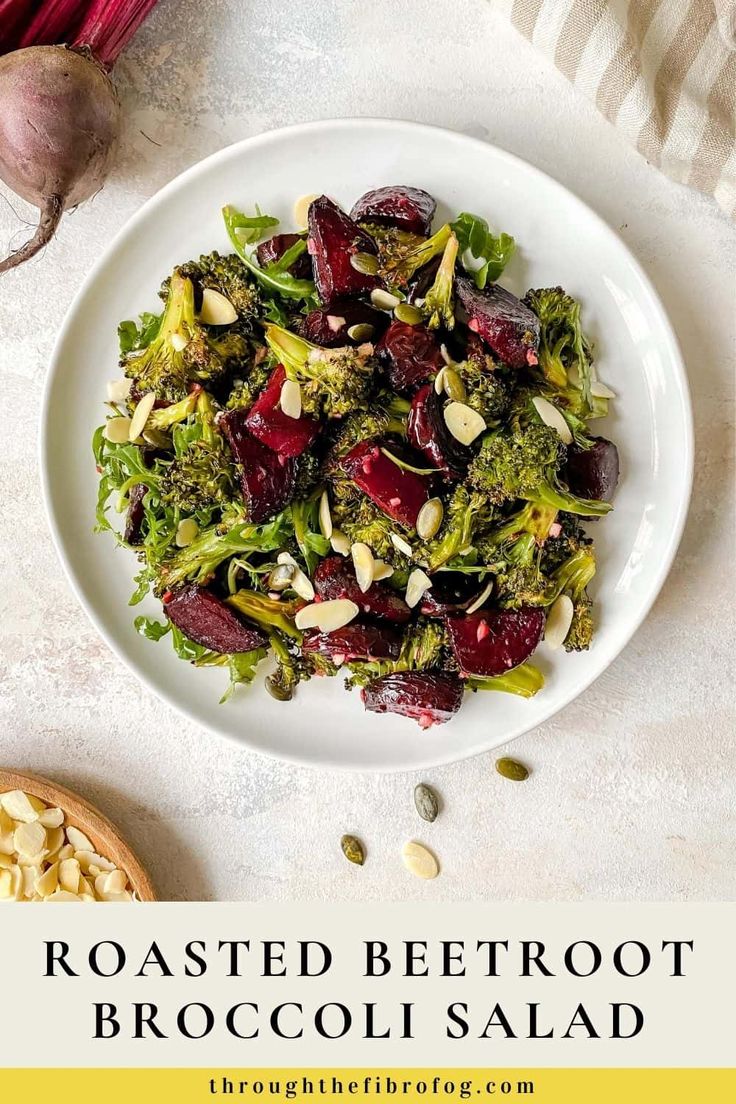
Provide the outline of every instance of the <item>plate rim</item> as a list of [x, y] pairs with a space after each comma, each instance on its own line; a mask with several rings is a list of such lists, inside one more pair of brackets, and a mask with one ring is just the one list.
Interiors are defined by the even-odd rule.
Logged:
[[148, 197], [114, 234], [81, 283], [65, 313], [50, 354], [43, 386], [38, 432], [39, 473], [46, 519], [54, 548], [71, 589], [87, 617], [109, 650], [156, 698], [183, 718], [214, 736], [253, 754], [312, 769], [352, 773], [395, 774], [439, 767], [484, 755], [496, 748], [459, 749], [450, 743], [446, 754], [436, 755], [420, 763], [400, 761], [387, 766], [369, 762], [346, 764], [331, 757], [319, 761], [296, 753], [254, 746], [246, 740], [236, 738], [192, 714], [156, 685], [154, 680], [129, 661], [112, 635], [107, 632], [101, 616], [85, 597], [71, 560], [61, 539], [51, 484], [48, 448], [51, 399], [58, 358], [80, 303], [119, 244], [145, 217], [190, 180], [242, 149], [255, 149], [275, 141], [321, 129], [349, 129], [382, 126], [398, 131], [424, 132], [428, 135], [440, 133], [462, 143], [494, 151], [495, 155], [543, 181], [567, 198], [572, 197], [595, 223], [615, 240], [649, 295], [668, 343], [681, 401], [684, 432], [682, 462], [679, 468], [683, 493], [647, 597], [621, 643], [614, 648], [602, 669], [583, 678], [569, 699], [551, 707], [528, 724], [523, 722], [511, 730], [502, 747], [544, 724], [580, 697], [611, 665], [632, 640], [653, 607], [668, 576], [682, 538], [690, 506], [694, 473], [694, 417], [688, 377], [677, 334], [654, 284], [637, 257], [618, 232], [577, 193], [534, 164], [492, 142], [440, 125], [381, 116], [345, 116], [297, 123], [264, 131], [232, 142], [189, 166]]

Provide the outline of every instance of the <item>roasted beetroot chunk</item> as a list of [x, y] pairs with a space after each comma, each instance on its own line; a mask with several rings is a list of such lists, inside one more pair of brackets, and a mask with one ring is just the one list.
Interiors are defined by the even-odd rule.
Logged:
[[388, 586], [379, 582], [373, 583], [365, 593], [361, 592], [352, 568], [341, 556], [333, 556], [325, 559], [318, 565], [313, 576], [313, 583], [318, 597], [323, 600], [348, 599], [355, 602], [364, 614], [397, 624], [407, 622], [411, 616], [411, 611], [402, 598]]
[[[279, 234], [259, 244], [256, 250], [256, 254], [259, 265], [264, 268], [278, 261], [284, 253], [300, 240], [301, 235], [290, 233], [288, 234]], [[310, 279], [312, 275], [312, 265], [310, 255], [305, 251], [289, 266], [288, 271], [295, 277], [299, 279]]]
[[193, 584], [178, 591], [164, 605], [164, 610], [169, 620], [191, 640], [215, 652], [229, 654], [249, 652], [268, 643], [267, 637], [257, 628], [244, 624], [234, 611], [209, 590]]
[[409, 391], [433, 377], [444, 365], [437, 337], [422, 325], [413, 326], [399, 321], [392, 321], [376, 348], [376, 353], [392, 387], [397, 391]]
[[336, 661], [345, 662], [355, 659], [397, 659], [401, 649], [402, 637], [400, 632], [389, 623], [381, 626], [352, 622], [342, 628], [329, 633], [322, 633], [316, 630], [310, 630], [303, 638], [302, 647], [305, 652], [315, 652]]
[[268, 447], [283, 456], [288, 457], [298, 456], [310, 446], [319, 432], [319, 424], [314, 418], [304, 415], [294, 419], [286, 414], [279, 408], [281, 389], [286, 378], [286, 374], [283, 366], [279, 365], [274, 370], [266, 386], [253, 405], [247, 415], [245, 423], [251, 434]]
[[476, 576], [459, 572], [441, 571], [435, 573], [432, 578], [432, 587], [424, 592], [420, 605], [420, 613], [432, 617], [440, 617], [450, 613], [460, 612], [470, 605], [483, 588], [478, 584]]
[[380, 447], [372, 440], [356, 445], [339, 463], [345, 475], [357, 485], [385, 514], [404, 525], [413, 528], [420, 510], [430, 496], [424, 477], [403, 469], [381, 451]]
[[124, 541], [131, 545], [140, 545], [143, 539], [142, 528], [145, 514], [143, 504], [143, 499], [148, 490], [147, 484], [138, 483], [133, 486], [128, 497], [128, 506], [123, 537]]
[[391, 712], [416, 720], [423, 729], [449, 721], [459, 709], [463, 694], [463, 684], [454, 674], [443, 672], [434, 673], [422, 671], [388, 674], [374, 681], [362, 690], [361, 695], [366, 709], [379, 713]]
[[462, 480], [472, 456], [471, 451], [462, 445], [454, 438], [445, 425], [440, 398], [436, 393], [433, 384], [426, 384], [419, 389], [413, 397], [407, 423], [407, 434], [409, 442], [418, 450], [423, 453], [431, 465], [437, 468], [452, 480]]
[[357, 222], [371, 223], [376, 225], [397, 227], [402, 230], [421, 235], [428, 236], [436, 209], [436, 201], [430, 194], [420, 188], [398, 185], [378, 188], [365, 193], [354, 205], [350, 216]]
[[[329, 309], [325, 308], [314, 310], [303, 319], [299, 327], [301, 336], [310, 341], [323, 347], [339, 347], [352, 344], [359, 344], [366, 340], [377, 341], [385, 330], [389, 322], [389, 316], [367, 304], [348, 300], [336, 300]], [[370, 336], [366, 335], [356, 342], [348, 335], [348, 329], [356, 325], [369, 325], [373, 327], [373, 332]]]
[[338, 298], [364, 295], [380, 285], [376, 276], [360, 272], [352, 266], [351, 259], [356, 253], [377, 254], [377, 247], [372, 238], [327, 197], [323, 195], [311, 203], [308, 214], [309, 232], [309, 250], [312, 256], [315, 283], [322, 303], [328, 307]]
[[524, 662], [535, 650], [541, 639], [545, 622], [544, 611], [535, 608], [525, 607], [518, 610], [480, 610], [470, 615], [449, 615], [446, 620], [455, 657], [463, 674], [491, 677], [500, 675]]
[[241, 409], [228, 411], [220, 420], [219, 425], [225, 434], [236, 459], [242, 467], [240, 478], [242, 492], [250, 520], [256, 524], [271, 518], [285, 507], [293, 495], [296, 473], [296, 460], [292, 457], [281, 456], [251, 435], [247, 428], [247, 412]]
[[579, 497], [610, 502], [613, 498], [619, 478], [620, 470], [618, 448], [609, 440], [602, 437], [593, 437], [594, 445], [588, 449], [583, 449], [573, 445], [568, 450], [564, 477], [571, 491]]
[[514, 295], [497, 284], [492, 284], [481, 290], [471, 280], [460, 276], [456, 280], [456, 292], [459, 300], [468, 315], [468, 328], [480, 336], [501, 361], [512, 367], [519, 368], [537, 363], [540, 329], [539, 318]]

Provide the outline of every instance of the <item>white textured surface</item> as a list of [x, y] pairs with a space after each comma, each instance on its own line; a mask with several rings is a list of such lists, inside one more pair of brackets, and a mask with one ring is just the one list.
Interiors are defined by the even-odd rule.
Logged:
[[[227, 4], [220, 0], [165, 0], [116, 68], [128, 123], [116, 174], [95, 200], [69, 218], [44, 256], [1, 281], [0, 349], [5, 445], [0, 471], [0, 709], [0, 762], [57, 777], [101, 805], [128, 834], [166, 898], [537, 899], [732, 898], [736, 892], [733, 579], [733, 334], [735, 229], [709, 202], [660, 176], [643, 162], [483, 0], [413, 0], [400, 15], [392, 0]], [[675, 324], [689, 369], [696, 416], [696, 478], [691, 514], [678, 559], [654, 611], [624, 653], [582, 698], [512, 747], [535, 770], [529, 782], [516, 786], [495, 776], [492, 756], [431, 772], [446, 807], [434, 826], [417, 821], [411, 801], [414, 776], [328, 775], [281, 765], [226, 745], [182, 722], [119, 668], [72, 598], [50, 543], [40, 498], [36, 460], [36, 429], [45, 364], [56, 329], [83, 276], [111, 233], [158, 187], [197, 159], [238, 138], [294, 121], [351, 114], [395, 115], [446, 125], [491, 140], [532, 161], [573, 189], [616, 227], [651, 275]], [[432, 845], [441, 858], [444, 873], [432, 884], [413, 881], [400, 864], [399, 845], [412, 835]], [[370, 858], [363, 869], [348, 867], [338, 851], [343, 831], [360, 833]], [[18, 217], [29, 210], [0, 203], [0, 243], [19, 242]]]

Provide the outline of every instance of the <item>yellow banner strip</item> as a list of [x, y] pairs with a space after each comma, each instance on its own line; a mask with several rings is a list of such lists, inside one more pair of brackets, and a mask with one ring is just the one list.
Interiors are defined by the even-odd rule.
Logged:
[[57, 1104], [132, 1104], [150, 1104], [173, 1100], [178, 1104], [202, 1104], [207, 1101], [308, 1101], [313, 1104], [321, 1100], [338, 1101], [418, 1102], [487, 1101], [530, 1099], [542, 1104], [652, 1104], [663, 1100], [670, 1104], [713, 1104], [736, 1099], [736, 1069], [438, 1069], [429, 1067], [402, 1069], [14, 1069], [0, 1070], [2, 1100], [48, 1101]]

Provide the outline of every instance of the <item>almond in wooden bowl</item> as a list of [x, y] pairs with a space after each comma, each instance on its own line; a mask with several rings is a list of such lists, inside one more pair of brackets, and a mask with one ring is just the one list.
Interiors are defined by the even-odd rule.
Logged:
[[0, 770], [0, 901], [81, 902], [103, 902], [152, 901], [157, 898], [148, 875], [115, 826], [96, 808], [78, 795], [55, 783], [36, 775]]

